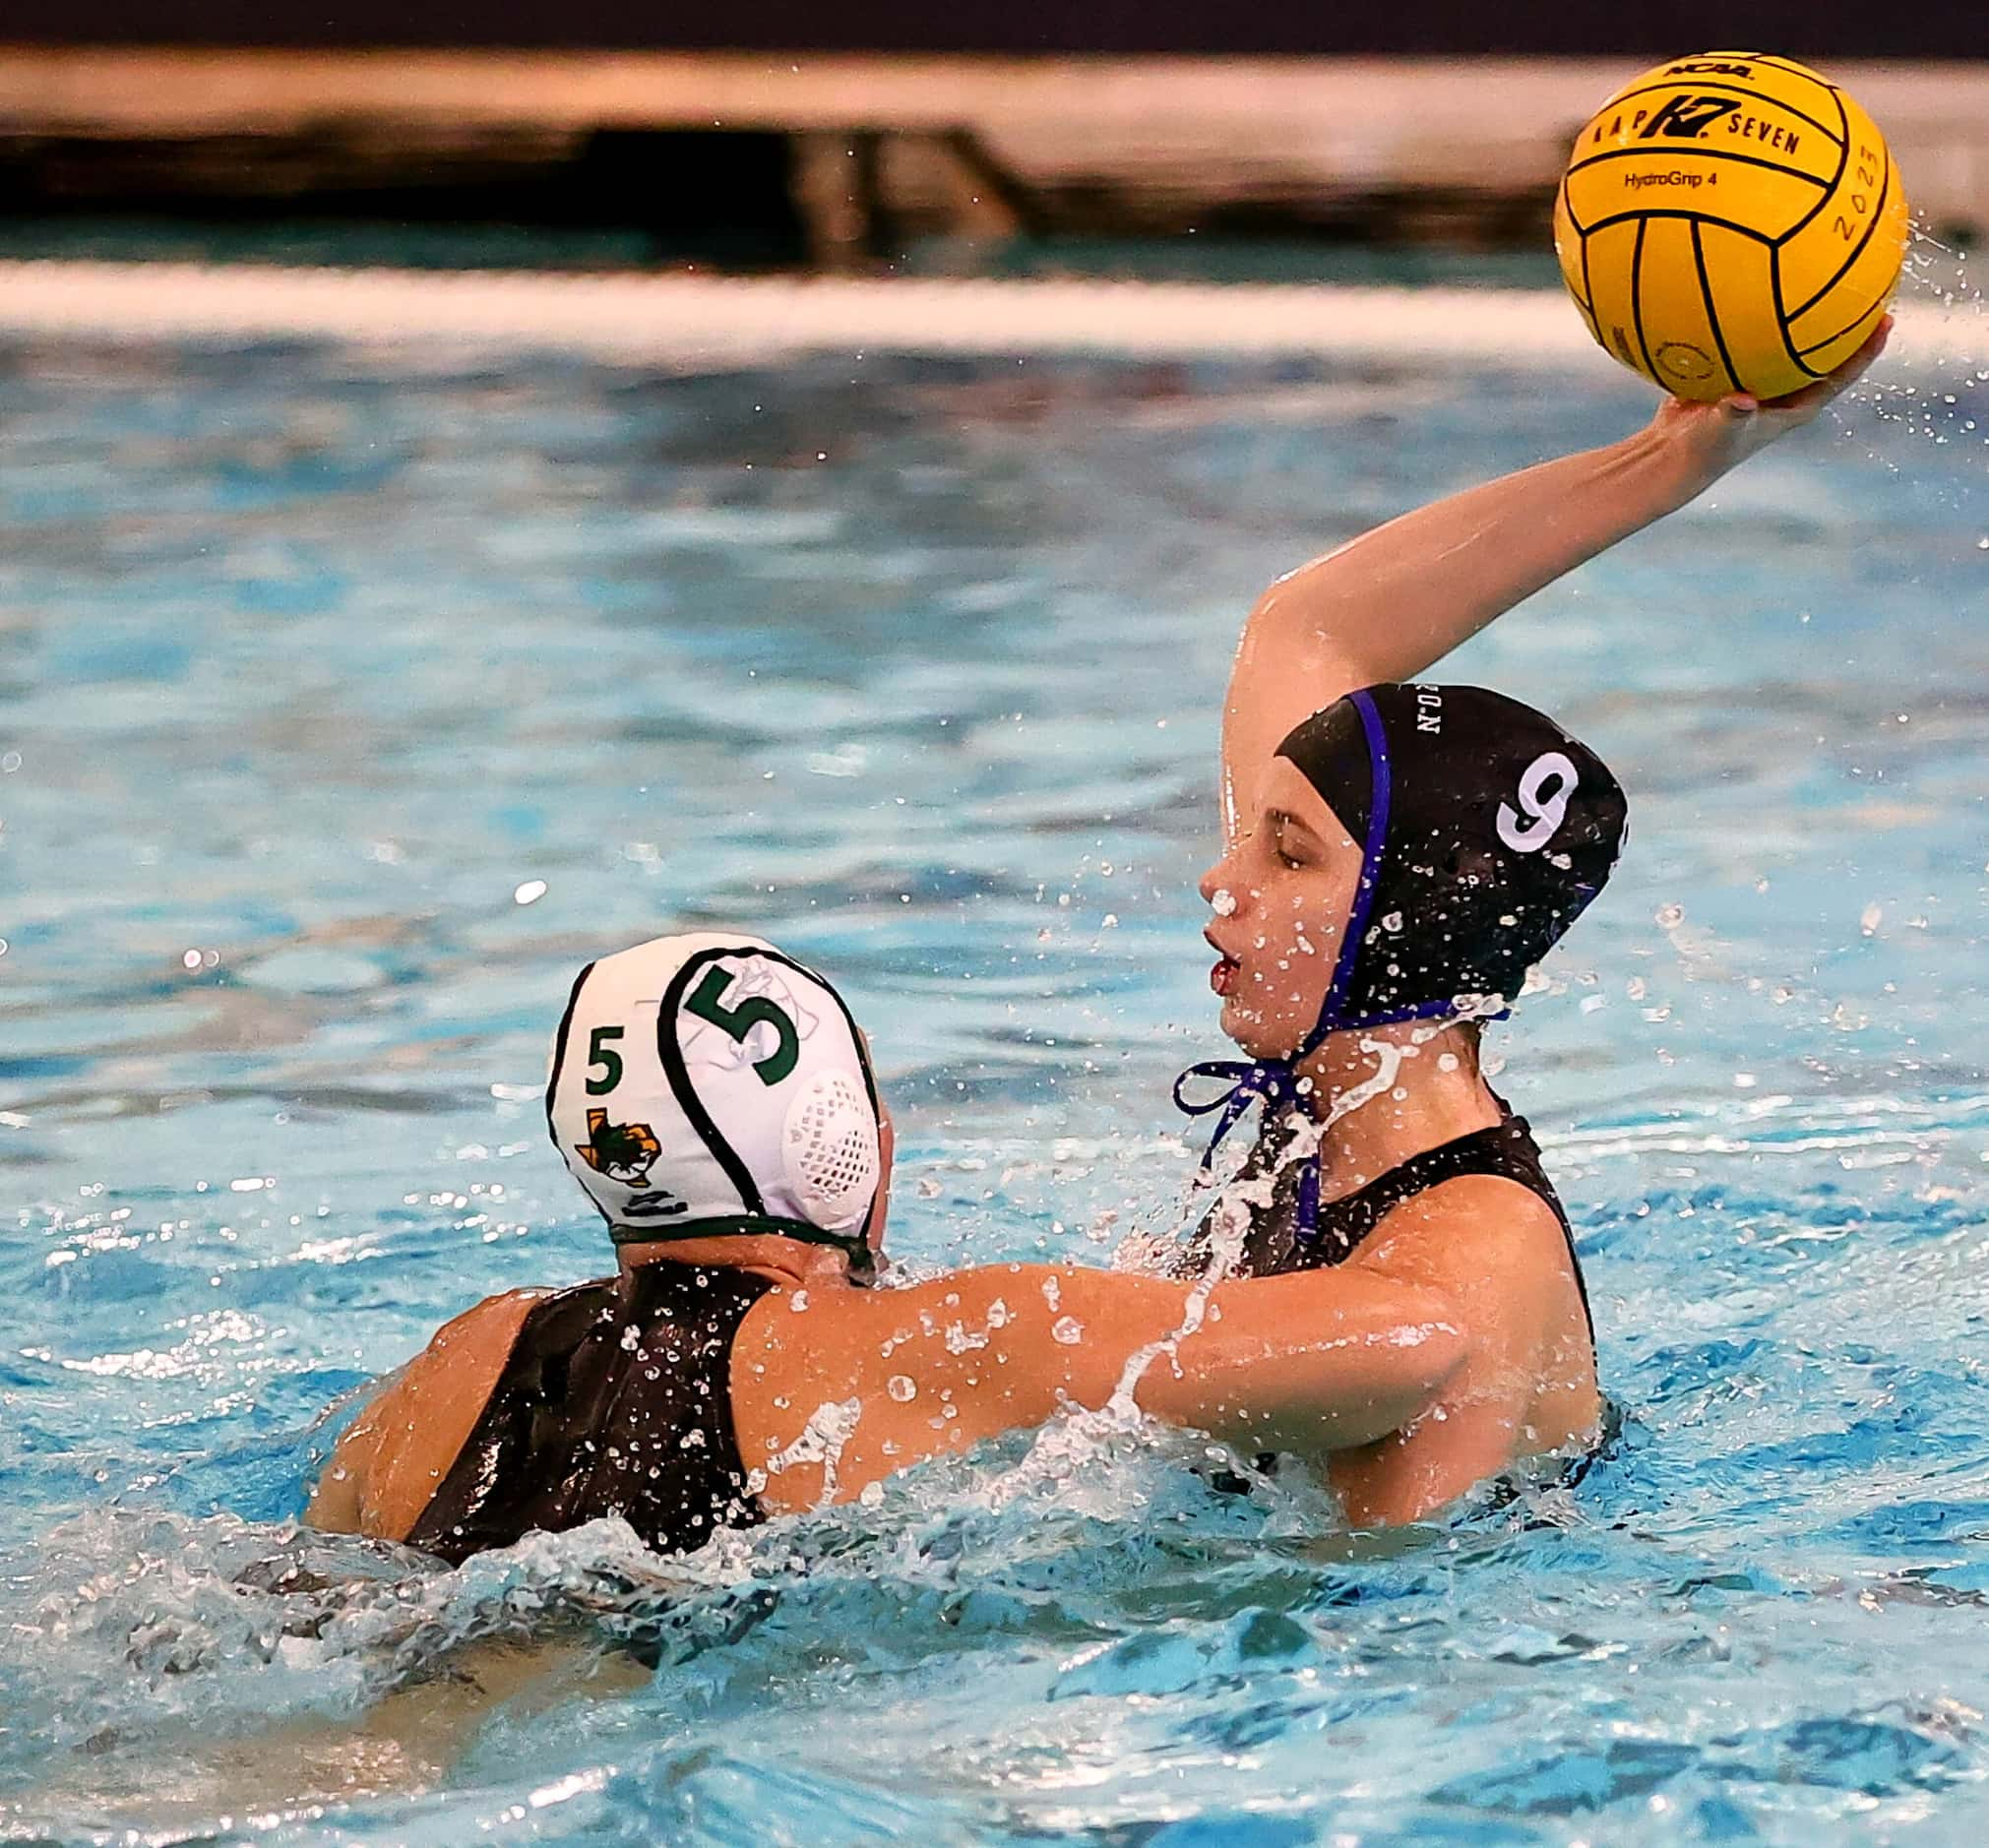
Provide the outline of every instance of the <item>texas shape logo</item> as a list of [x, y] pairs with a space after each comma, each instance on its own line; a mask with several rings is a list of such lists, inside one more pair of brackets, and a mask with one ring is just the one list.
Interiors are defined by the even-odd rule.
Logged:
[[622, 1184], [634, 1186], [646, 1179], [651, 1168], [661, 1152], [660, 1143], [648, 1124], [609, 1125], [606, 1109], [590, 1108], [586, 1112], [590, 1140], [577, 1146], [577, 1151], [591, 1168]]

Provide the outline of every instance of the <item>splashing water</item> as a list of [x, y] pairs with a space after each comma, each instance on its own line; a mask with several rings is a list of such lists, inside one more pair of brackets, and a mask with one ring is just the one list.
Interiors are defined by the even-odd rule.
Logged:
[[[290, 1526], [342, 1414], [312, 1425], [485, 1291], [592, 1275], [612, 1262], [534, 1120], [548, 1033], [579, 959], [675, 914], [752, 926], [844, 977], [900, 1117], [903, 1173], [891, 1239], [909, 1268], [1088, 1254], [1088, 1227], [1174, 1226], [1195, 1154], [1165, 1112], [1171, 1074], [1217, 1047], [1196, 946], [1218, 688], [1235, 639], [1237, 588], [1458, 480], [1623, 435], [1649, 407], [1627, 381], [1396, 365], [864, 362], [676, 378], [541, 361], [389, 379], [343, 349], [99, 355], [47, 342], [0, 376], [9, 585], [0, 634], [7, 913], [0, 1146], [16, 1213], [1, 1252], [1, 1833], [34, 1840], [455, 1841], [1299, 1840], [1829, 1844], [1989, 1835], [1976, 1626], [1989, 1403], [1976, 1362], [1989, 1107], [1981, 1081], [1981, 571], [1983, 349], [1957, 378], [1905, 336], [1885, 366], [1935, 418], [1840, 405], [1841, 444], [1799, 438], [1475, 642], [1457, 672], [1536, 698], [1606, 751], [1638, 807], [1633, 850], [1498, 1042], [1576, 1218], [1625, 1439], [1574, 1491], [1533, 1488], [1385, 1542], [1338, 1532], [1330, 1499], [1295, 1476], [1223, 1494], [1202, 1441], [1135, 1418], [1056, 1424], [666, 1563], [611, 1523], [444, 1569]], [[1194, 504], [1197, 533], [1153, 592], [1154, 511]], [[1635, 1004], [1580, 1014], [1584, 978]]]
[[756, 1495], [764, 1491], [770, 1478], [796, 1467], [819, 1464], [823, 1467], [823, 1481], [817, 1505], [825, 1507], [835, 1503], [841, 1455], [862, 1419], [863, 1400], [854, 1397], [844, 1400], [824, 1402], [813, 1411], [796, 1439], [768, 1459], [764, 1467], [747, 1471], [748, 1491]]
[[[1358, 1050], [1377, 1059], [1375, 1075], [1336, 1096], [1323, 1119], [1304, 1111], [1292, 1112], [1290, 1142], [1274, 1165], [1256, 1176], [1237, 1176], [1218, 1186], [1206, 1217], [1209, 1233], [1205, 1263], [1185, 1301], [1181, 1324], [1167, 1334], [1138, 1348], [1128, 1357], [1109, 1402], [1100, 1415], [1103, 1429], [1131, 1429], [1142, 1417], [1135, 1398], [1139, 1385], [1155, 1362], [1165, 1357], [1179, 1376], [1179, 1345], [1201, 1329], [1212, 1291], [1233, 1274], [1249, 1235], [1252, 1208], [1269, 1208], [1278, 1172], [1315, 1154], [1326, 1132], [1355, 1111], [1394, 1090], [1403, 1058], [1417, 1056], [1418, 1045], [1361, 1038]], [[1145, 1255], [1155, 1259], [1160, 1255], [1148, 1245]], [[1053, 1328], [1058, 1340], [1067, 1337]]]
[[[1867, 377], [1845, 395], [1846, 405], [1855, 405], [1860, 415], [1839, 414], [1839, 434], [1855, 441], [1869, 416], [1900, 427], [1908, 436], [1935, 449], [1957, 449], [1969, 454], [1989, 441], [1989, 318], [1980, 288], [1968, 274], [1968, 253], [1948, 246], [1916, 224], [1909, 242], [1901, 281], [1902, 298], [1918, 306], [1940, 305], [1945, 325], [1938, 346], [1915, 339], [1910, 333], [1896, 337], [1878, 373]], [[1897, 470], [1902, 464], [1889, 460], [1885, 464]]]

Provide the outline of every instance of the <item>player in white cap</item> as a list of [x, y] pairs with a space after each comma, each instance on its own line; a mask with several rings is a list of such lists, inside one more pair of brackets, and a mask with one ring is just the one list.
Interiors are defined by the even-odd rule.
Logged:
[[318, 1525], [410, 1542], [448, 1558], [615, 1514], [662, 1553], [695, 1548], [718, 1528], [851, 1496], [891, 1472], [1072, 1409], [1123, 1402], [1256, 1450], [1288, 1449], [1312, 1456], [1391, 1438], [1430, 1410], [1462, 1352], [1452, 1304], [1409, 1283], [1315, 1272], [1209, 1286], [1066, 1264], [981, 1265], [901, 1288], [871, 1287], [881, 1254], [893, 1142], [863, 1036], [831, 983], [757, 938], [712, 933], [657, 939], [584, 969], [556, 1036], [546, 1114], [555, 1145], [605, 1219], [620, 1260], [618, 1274], [563, 1290], [515, 1290], [451, 1322], [353, 1422], [319, 1483], [308, 1517]]
[[547, 1097], [548, 1125], [566, 1164], [602, 1213], [617, 1244], [650, 1242], [695, 1223], [706, 1237], [728, 1231], [770, 1232], [842, 1248], [862, 1267], [869, 1258], [864, 1234], [884, 1177], [878, 1095], [864, 1039], [839, 995], [821, 978], [756, 937], [706, 933], [657, 940], [589, 965], [577, 981], [556, 1040]]

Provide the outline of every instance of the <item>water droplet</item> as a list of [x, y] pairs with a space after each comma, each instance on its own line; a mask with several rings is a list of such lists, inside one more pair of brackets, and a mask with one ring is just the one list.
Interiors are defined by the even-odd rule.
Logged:
[[549, 889], [546, 881], [536, 879], [524, 882], [514, 890], [514, 902], [521, 906], [529, 905], [543, 896]]
[[1054, 1340], [1061, 1344], [1072, 1345], [1079, 1343], [1085, 1334], [1084, 1324], [1073, 1317], [1065, 1316], [1060, 1318], [1052, 1324], [1051, 1333]]
[[901, 1403], [908, 1403], [916, 1396], [917, 1388], [915, 1384], [908, 1376], [898, 1375], [890, 1378], [887, 1383], [887, 1393], [895, 1401]]
[[1237, 908], [1237, 901], [1233, 893], [1225, 889], [1219, 889], [1211, 899], [1212, 908], [1217, 916], [1225, 917], [1233, 915]]
[[1669, 902], [1660, 906], [1654, 914], [1655, 920], [1659, 927], [1667, 931], [1677, 928], [1684, 920], [1686, 915], [1684, 905], [1674, 902]]

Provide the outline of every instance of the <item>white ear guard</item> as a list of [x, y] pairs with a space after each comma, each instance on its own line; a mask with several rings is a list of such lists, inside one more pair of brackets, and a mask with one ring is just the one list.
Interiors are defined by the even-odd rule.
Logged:
[[865, 1048], [846, 1007], [830, 983], [759, 939], [704, 933], [654, 940], [588, 966], [577, 982], [558, 1035], [547, 1092], [548, 1127], [569, 1168], [607, 1220], [617, 1243], [727, 1232], [776, 1232], [864, 1252], [864, 1226], [883, 1179], [876, 1091]]
[[782, 1140], [783, 1167], [789, 1186], [809, 1218], [825, 1228], [842, 1232], [859, 1227], [868, 1215], [880, 1179], [881, 1161], [875, 1109], [851, 1073], [828, 1068], [814, 1075], [788, 1108]]

